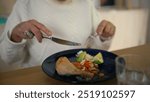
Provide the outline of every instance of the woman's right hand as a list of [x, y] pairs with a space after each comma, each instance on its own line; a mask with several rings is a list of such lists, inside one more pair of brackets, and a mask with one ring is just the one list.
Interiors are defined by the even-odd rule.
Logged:
[[31, 20], [23, 22], [22, 22], [19, 24], [12, 30], [11, 37], [10, 39], [14, 42], [20, 42], [24, 39], [32, 39], [28, 36], [26, 36], [28, 35], [24, 33], [26, 32], [29, 31], [27, 32], [32, 32], [39, 42], [43, 41], [42, 40], [42, 36], [41, 31], [45, 33], [46, 35], [47, 33], [47, 37], [48, 36], [52, 35], [52, 32], [47, 29], [44, 25], [40, 23], [35, 20]]

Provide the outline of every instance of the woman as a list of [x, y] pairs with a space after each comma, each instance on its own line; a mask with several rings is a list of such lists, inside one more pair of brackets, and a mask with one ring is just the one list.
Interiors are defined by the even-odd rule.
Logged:
[[[91, 46], [101, 49], [106, 49], [109, 47], [110, 41], [115, 32], [115, 26], [111, 23], [105, 20], [101, 21], [98, 13], [95, 9], [91, 0], [17, 0], [12, 12], [8, 19], [2, 38], [3, 40], [1, 43], [1, 56], [3, 60], [10, 64], [14, 64], [20, 67], [27, 67], [31, 66], [40, 65], [46, 57], [50, 55], [63, 50], [70, 49], [85, 47], [90, 47], [91, 41], [93, 42]], [[54, 36], [75, 42], [81, 43], [81, 46], [70, 46], [58, 44], [50, 40], [45, 39], [41, 36], [43, 36], [41, 32], [45, 33], [47, 37], [48, 36]], [[31, 32], [35, 35], [32, 39], [29, 32]], [[88, 40], [92, 37], [94, 39], [94, 43], [92, 40]], [[95, 35], [93, 36], [90, 35]]]

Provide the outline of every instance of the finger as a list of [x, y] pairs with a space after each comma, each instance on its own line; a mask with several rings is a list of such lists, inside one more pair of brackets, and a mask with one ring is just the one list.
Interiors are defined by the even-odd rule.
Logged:
[[42, 36], [41, 32], [38, 28], [33, 25], [30, 27], [30, 31], [32, 32], [39, 42], [42, 42]]
[[109, 32], [110, 32], [112, 27], [110, 26], [112, 25], [107, 24], [104, 30], [105, 33], [109, 34]]
[[105, 37], [109, 37], [110, 36], [111, 26], [109, 25], [107, 25], [104, 30], [102, 36]]
[[116, 27], [114, 25], [112, 32], [113, 37], [116, 31]]
[[35, 20], [31, 20], [28, 22], [30, 22], [40, 30], [47, 34], [48, 36], [52, 35], [52, 32], [47, 29], [44, 25], [40, 23]]
[[17, 34], [18, 36], [24, 39], [29, 39], [26, 33], [26, 31], [29, 31], [30, 24], [26, 22], [22, 22], [22, 23], [18, 25], [17, 30], [18, 28]]
[[111, 28], [110, 33], [111, 36], [113, 36], [115, 32], [115, 28]]
[[24, 31], [22, 35], [26, 36], [25, 37], [25, 39], [32, 39], [34, 35], [33, 34], [31, 31], [27, 30], [25, 31]]
[[31, 24], [29, 22], [25, 21], [26, 22], [22, 22], [16, 26], [15, 27], [12, 31], [11, 36], [11, 40], [17, 42], [21, 42], [23, 38], [24, 39], [29, 39], [30, 32], [29, 34], [30, 29], [29, 31]]
[[99, 25], [97, 31], [96, 31], [100, 36], [102, 34], [107, 24], [107, 23], [104, 19]]
[[109, 27], [110, 25], [110, 30], [111, 31], [107, 32], [110, 36], [113, 36], [115, 32], [115, 28], [116, 29], [114, 25], [110, 23]]
[[[33, 34], [30, 29], [33, 27], [32, 24], [27, 21], [25, 22], [23, 22], [18, 25], [17, 30], [17, 35], [22, 38], [25, 39], [31, 39]], [[30, 34], [32, 33], [32, 35]]]

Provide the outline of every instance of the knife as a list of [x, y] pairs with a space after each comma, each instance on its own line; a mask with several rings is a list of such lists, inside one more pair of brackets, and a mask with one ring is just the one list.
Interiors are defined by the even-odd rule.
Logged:
[[57, 43], [65, 45], [76, 46], [81, 46], [81, 44], [79, 43], [66, 40], [54, 37], [50, 36], [45, 37], [44, 35], [43, 38], [49, 39]]
[[[56, 37], [50, 36], [46, 36], [46, 34], [41, 31], [43, 39], [44, 38], [49, 39], [59, 44], [67, 45], [74, 46], [81, 46], [81, 43], [74, 42], [62, 39]], [[30, 31], [29, 34], [30, 32], [30, 38], [32, 38], [33, 38], [34, 34], [34, 33]], [[32, 36], [33, 37], [31, 37], [31, 36]]]

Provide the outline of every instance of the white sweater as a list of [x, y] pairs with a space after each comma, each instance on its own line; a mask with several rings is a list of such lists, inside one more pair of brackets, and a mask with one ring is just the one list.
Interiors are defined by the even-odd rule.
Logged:
[[[84, 46], [87, 45], [87, 40], [90, 35], [95, 33], [95, 31], [100, 21], [99, 13], [96, 11], [92, 1], [90, 0], [73, 0], [73, 2], [69, 4], [60, 4], [55, 2], [55, 0], [17, 0], [12, 12], [7, 21], [5, 29], [1, 38], [1, 43], [0, 48], [1, 58], [6, 62], [10, 64], [14, 64], [20, 67], [28, 67], [32, 66], [41, 65], [45, 58], [57, 52], [58, 52], [63, 50], [86, 47]], [[9, 40], [10, 36], [10, 35], [13, 28], [18, 24], [23, 21], [32, 20], [30, 19], [34, 19], [43, 24], [49, 29], [53, 32], [53, 36], [77, 42], [82, 43], [82, 46], [74, 47], [76, 46], [70, 46], [58, 44], [52, 41], [47, 39], [43, 39], [41, 44], [38, 42], [36, 38], [34, 38], [30, 40], [24, 40], [20, 43], [15, 43]], [[107, 49], [109, 45], [110, 41], [101, 42], [98, 36], [97, 38], [93, 39], [95, 40], [95, 44], [93, 44], [93, 47], [100, 49]]]

